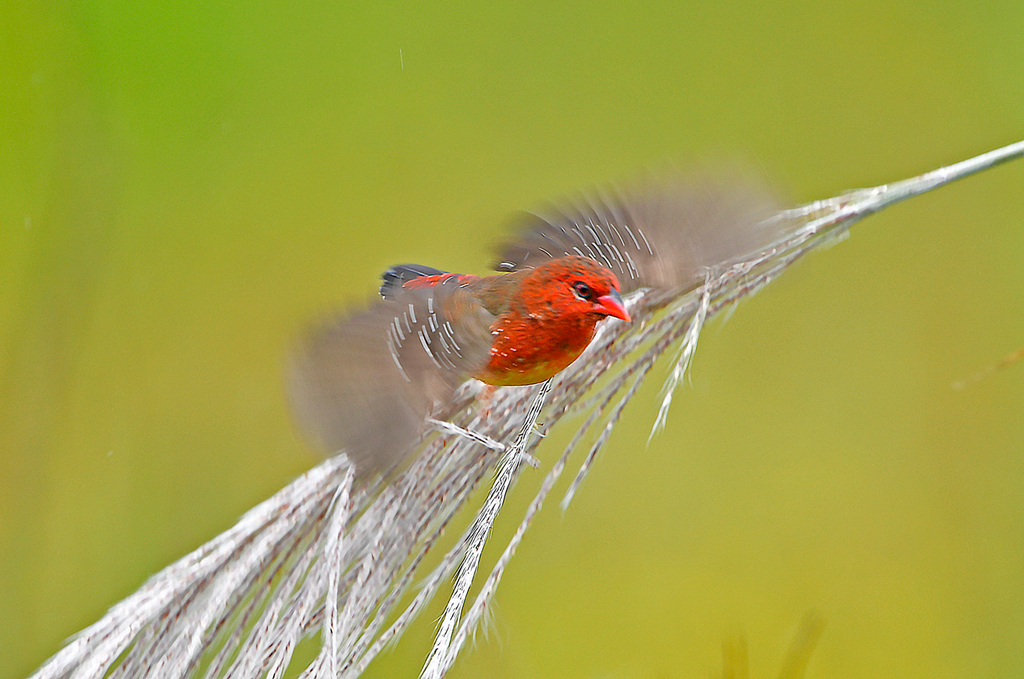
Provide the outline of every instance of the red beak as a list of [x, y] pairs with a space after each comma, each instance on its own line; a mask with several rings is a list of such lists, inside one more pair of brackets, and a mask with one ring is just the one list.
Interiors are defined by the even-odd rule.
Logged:
[[618, 318], [627, 322], [632, 321], [624, 306], [620, 293], [616, 290], [612, 290], [609, 294], [598, 297], [596, 300], [597, 305], [606, 315]]

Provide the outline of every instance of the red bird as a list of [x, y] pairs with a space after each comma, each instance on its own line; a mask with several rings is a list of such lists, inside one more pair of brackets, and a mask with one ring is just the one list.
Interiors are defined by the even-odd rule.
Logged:
[[[628, 322], [630, 318], [623, 305], [617, 278], [612, 272], [592, 259], [579, 256], [568, 256], [548, 262], [536, 268], [503, 275], [483, 277], [445, 272], [417, 265], [396, 266], [384, 273], [380, 294], [385, 299], [395, 299], [397, 289], [428, 289], [452, 280], [472, 295], [473, 303], [480, 305], [495, 318], [488, 329], [492, 338], [487, 363], [472, 373], [472, 377], [493, 386], [519, 386], [540, 383], [555, 375], [579, 357], [593, 339], [598, 321], [610, 315]], [[466, 313], [454, 302], [446, 311], [449, 316]]]
[[758, 187], [742, 188], [731, 182], [690, 181], [627, 195], [603, 195], [528, 218], [518, 237], [501, 248], [498, 269], [509, 274], [485, 277], [450, 273], [417, 265], [398, 265], [384, 273], [380, 300], [358, 315], [341, 316], [315, 330], [293, 358], [289, 388], [292, 405], [300, 425], [331, 453], [346, 451], [361, 475], [390, 471], [405, 458], [423, 432], [427, 416], [442, 417], [457, 388], [470, 377], [495, 386], [535, 385], [557, 374], [577, 359], [592, 341], [598, 323], [608, 316], [630, 321], [620, 295], [637, 289], [684, 290], [700, 284], [709, 269], [771, 241], [774, 232], [761, 225], [772, 206]]
[[531, 385], [547, 380], [577, 359], [593, 339], [598, 322], [609, 316], [629, 321], [615, 274], [594, 260], [583, 256], [565, 256], [529, 269], [486, 277], [450, 273], [418, 265], [399, 265], [382, 274], [381, 301], [363, 313], [331, 323], [315, 333], [292, 367], [292, 402], [300, 422], [331, 453], [345, 449], [361, 473], [385, 471], [403, 458], [422, 430], [425, 417], [443, 406], [462, 382], [471, 377], [493, 386]]

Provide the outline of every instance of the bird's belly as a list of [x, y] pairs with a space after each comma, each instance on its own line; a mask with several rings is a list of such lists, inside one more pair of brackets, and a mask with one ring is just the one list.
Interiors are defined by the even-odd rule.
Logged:
[[505, 334], [497, 336], [491, 350], [489, 360], [485, 367], [473, 376], [488, 384], [499, 386], [520, 386], [540, 383], [552, 377], [576, 360], [584, 351], [593, 337], [594, 329], [574, 327], [571, 332], [558, 333], [542, 332], [513, 334], [510, 341]]

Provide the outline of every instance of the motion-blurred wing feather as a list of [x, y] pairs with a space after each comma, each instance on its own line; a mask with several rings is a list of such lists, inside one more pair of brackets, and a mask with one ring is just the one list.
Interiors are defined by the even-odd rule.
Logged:
[[595, 259], [616, 273], [624, 293], [644, 287], [667, 289], [692, 285], [702, 280], [706, 268], [722, 264], [770, 245], [780, 233], [765, 222], [776, 210], [775, 202], [763, 185], [751, 179], [732, 177], [722, 179], [698, 178], [677, 178], [650, 183], [628, 192], [608, 191], [596, 192], [524, 217], [517, 226], [518, 237], [499, 248], [498, 271], [511, 271], [532, 268], [548, 260], [572, 253]]
[[289, 375], [289, 388], [293, 409], [300, 426], [329, 453], [347, 452], [361, 474], [387, 472], [402, 461], [424, 430], [424, 418], [450, 400], [455, 389], [471, 374], [479, 370], [487, 361], [492, 317], [458, 281], [453, 279], [430, 288], [400, 291], [357, 315], [338, 317], [312, 331], [303, 346], [294, 354]]

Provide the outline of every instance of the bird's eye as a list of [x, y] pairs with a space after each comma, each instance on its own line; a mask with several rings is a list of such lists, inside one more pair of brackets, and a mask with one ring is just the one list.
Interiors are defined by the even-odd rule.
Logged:
[[593, 291], [591, 287], [582, 281], [577, 281], [572, 286], [576, 295], [585, 300], [590, 300], [593, 296]]

